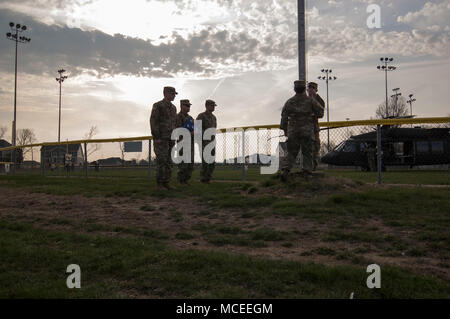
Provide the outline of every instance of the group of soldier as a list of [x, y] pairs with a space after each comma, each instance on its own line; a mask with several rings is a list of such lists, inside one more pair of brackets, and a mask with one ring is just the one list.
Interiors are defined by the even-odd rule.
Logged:
[[[186, 162], [181, 162], [178, 167], [178, 182], [181, 184], [188, 184], [193, 172], [194, 164], [194, 120], [189, 114], [191, 104], [188, 99], [184, 99], [180, 100], [180, 112], [177, 114], [176, 106], [172, 103], [177, 93], [174, 87], [164, 87], [163, 91], [164, 99], [155, 103], [153, 106], [150, 118], [150, 125], [154, 143], [154, 150], [156, 157], [156, 182], [158, 188], [171, 189], [169, 182], [171, 178], [172, 166], [171, 152], [175, 142], [171, 138], [173, 130], [177, 128], [185, 128], [190, 132], [191, 136], [190, 161]], [[205, 131], [210, 128], [217, 128], [217, 120], [213, 113], [217, 104], [212, 100], [207, 99], [205, 103], [206, 110], [198, 115], [196, 119], [202, 121], [202, 136]], [[206, 146], [204, 142], [202, 145], [202, 165], [200, 174], [202, 183], [209, 184], [215, 167], [214, 162], [210, 163], [203, 158], [203, 151]], [[182, 156], [184, 151], [182, 148], [179, 155]], [[212, 155], [215, 156], [215, 149], [212, 149]], [[182, 136], [178, 141], [182, 142]]]
[[[302, 154], [302, 173], [310, 176], [318, 164], [320, 144], [318, 119], [324, 116], [324, 100], [317, 94], [318, 87], [316, 83], [310, 81], [306, 90], [306, 81], [294, 81], [294, 87], [295, 95], [286, 102], [282, 110], [280, 127], [287, 138], [287, 154], [281, 164], [281, 181], [286, 181], [299, 153], [300, 149]], [[171, 139], [173, 129], [182, 128], [188, 129], [191, 135], [190, 162], [182, 161], [178, 167], [178, 180], [180, 184], [188, 184], [193, 172], [194, 164], [194, 120], [189, 114], [191, 104], [189, 100], [185, 99], [180, 100], [180, 111], [177, 115], [176, 106], [172, 103], [177, 93], [174, 87], [164, 87], [163, 91], [164, 99], [153, 104], [150, 120], [151, 131], [154, 142], [154, 150], [156, 157], [156, 180], [158, 188], [172, 189], [169, 184], [173, 164], [171, 154], [175, 142]], [[202, 135], [208, 128], [217, 128], [217, 120], [213, 113], [217, 104], [212, 100], [206, 100], [205, 105], [206, 110], [198, 115], [196, 119], [202, 121]], [[214, 162], [208, 163], [203, 157], [203, 151], [206, 146], [203, 142], [201, 151], [202, 165], [200, 174], [202, 183], [209, 183], [214, 169]], [[211, 155], [215, 156], [215, 151], [213, 147]], [[183, 149], [180, 149], [180, 156], [183, 156]], [[177, 141], [181, 142], [182, 138]]]

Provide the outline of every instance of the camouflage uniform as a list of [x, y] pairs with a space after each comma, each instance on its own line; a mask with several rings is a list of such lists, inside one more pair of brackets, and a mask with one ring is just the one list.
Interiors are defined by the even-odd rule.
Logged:
[[[215, 166], [215, 162], [208, 164], [203, 158], [203, 152], [208, 143], [203, 139], [202, 146], [202, 152], [201, 156], [202, 160], [202, 166], [200, 174], [202, 182], [209, 182], [212, 176]], [[217, 120], [215, 116], [210, 112], [206, 111], [199, 114], [196, 120], [202, 120], [202, 138], [205, 131], [209, 128], [217, 128]], [[215, 147], [211, 152], [212, 155], [215, 156]], [[213, 141], [215, 137], [214, 135], [211, 141]]]
[[[192, 133], [191, 138], [191, 152], [190, 163], [185, 163], [183, 162], [178, 165], [178, 181], [181, 183], [186, 183], [191, 178], [194, 165], [194, 151], [195, 147], [194, 142], [194, 136]], [[180, 111], [177, 115], [176, 120], [176, 128], [186, 127], [186, 122], [190, 121], [194, 122], [193, 118], [188, 114], [186, 114]], [[179, 155], [182, 156], [183, 154], [183, 150], [180, 150]], [[181, 136], [179, 142], [183, 141]], [[193, 128], [189, 131], [193, 132]]]
[[302, 156], [303, 172], [311, 173], [313, 169], [313, 144], [315, 140], [314, 124], [315, 118], [319, 118], [323, 117], [324, 109], [318, 102], [310, 98], [304, 93], [297, 94], [286, 102], [282, 110], [282, 115], [280, 127], [288, 135], [287, 148], [287, 156], [282, 160], [281, 167], [284, 174], [288, 173], [294, 164], [299, 150], [302, 149]]
[[[176, 107], [170, 102], [164, 99], [153, 105], [150, 120], [151, 131], [154, 142], [154, 150], [156, 157], [156, 163], [157, 167], [156, 174], [156, 180], [158, 185], [166, 185], [169, 183], [171, 176], [172, 163], [171, 156], [171, 150], [174, 145], [174, 141], [171, 139], [171, 135], [176, 123]], [[162, 140], [158, 145], [155, 140]]]
[[[314, 157], [313, 162], [313, 170], [315, 170], [319, 163], [320, 154], [319, 156], [321, 140], [320, 139], [320, 130], [319, 123], [318, 121], [319, 117], [315, 117], [314, 120], [314, 134], [315, 136], [313, 154]], [[324, 108], [325, 108], [325, 103], [323, 99], [317, 94], [314, 99]]]

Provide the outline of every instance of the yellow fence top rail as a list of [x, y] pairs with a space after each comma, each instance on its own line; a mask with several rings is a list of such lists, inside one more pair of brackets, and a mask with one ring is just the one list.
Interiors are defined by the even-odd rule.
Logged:
[[[346, 121], [324, 122], [319, 122], [319, 127], [330, 127], [334, 128], [355, 126], [382, 125], [420, 124], [429, 124], [450, 123], [450, 117], [432, 117], [430, 118], [420, 118], [398, 119], [380, 119], [366, 120]], [[77, 140], [61, 142], [46, 142], [37, 144], [33, 144], [0, 148], [0, 152], [5, 151], [22, 148], [34, 147], [51, 146], [90, 143], [101, 143], [120, 142], [133, 141], [152, 140], [153, 136], [142, 136], [140, 137], [119, 138], [101, 139], [81, 140]], [[217, 129], [218, 133], [232, 132], [250, 129], [250, 128], [259, 129], [279, 129], [280, 125], [278, 124], [273, 124], [269, 125], [259, 125], [240, 127]]]

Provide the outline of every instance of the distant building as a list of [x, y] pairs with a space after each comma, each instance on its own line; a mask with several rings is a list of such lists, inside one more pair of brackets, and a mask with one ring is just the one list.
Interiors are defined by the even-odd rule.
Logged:
[[[12, 150], [7, 150], [9, 151], [0, 151], [0, 162], [11, 162], [12, 160]], [[16, 149], [16, 160], [19, 164], [23, 162], [23, 150], [21, 149]], [[9, 143], [6, 140], [0, 139], [0, 148], [9, 147], [13, 145]]]
[[66, 154], [70, 154], [70, 158], [69, 163], [77, 166], [84, 164], [84, 153], [81, 144], [71, 144], [67, 145], [57, 145], [41, 146], [41, 163], [60, 165], [66, 165]]

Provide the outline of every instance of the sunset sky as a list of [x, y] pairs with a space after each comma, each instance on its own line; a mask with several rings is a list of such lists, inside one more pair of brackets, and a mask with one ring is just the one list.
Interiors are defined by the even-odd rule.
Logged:
[[[297, 1], [290, 0], [37, 0], [0, 1], [0, 21], [4, 33], [10, 32], [9, 21], [24, 24], [29, 28], [23, 35], [31, 38], [31, 43], [19, 45], [19, 64], [17, 110], [17, 128], [33, 128], [39, 142], [56, 141], [58, 136], [58, 69], [66, 68], [69, 77], [63, 84], [62, 121], [61, 140], [81, 139], [93, 124], [99, 128], [98, 138], [128, 137], [150, 135], [149, 118], [152, 104], [162, 98], [162, 88], [166, 85], [175, 86], [179, 94], [173, 104], [179, 107], [179, 99], [190, 99], [193, 104], [191, 113], [194, 117], [204, 110], [204, 100], [210, 98], [217, 102], [216, 114], [219, 128], [279, 123], [281, 108], [286, 100], [293, 95], [292, 86], [297, 77]], [[397, 70], [388, 74], [389, 90], [399, 87], [404, 97], [412, 93], [417, 100], [413, 107], [413, 113], [420, 117], [448, 116], [450, 92], [450, 0], [423, 1], [413, 0], [318, 0], [307, 2], [308, 79], [316, 82], [322, 68], [332, 68], [338, 79], [330, 84], [330, 121], [367, 119], [375, 116], [375, 109], [385, 98], [384, 73], [376, 69], [380, 56], [393, 57]], [[14, 43], [4, 35], [0, 42], [0, 126], [7, 126], [10, 133], [13, 117], [14, 71]], [[370, 14], [366, 10], [369, 4], [377, 4], [381, 9], [381, 28], [368, 28], [366, 21]], [[325, 82], [319, 83], [319, 93], [326, 99]]]

